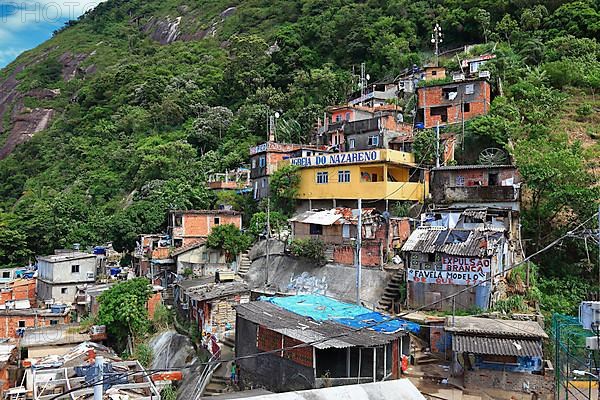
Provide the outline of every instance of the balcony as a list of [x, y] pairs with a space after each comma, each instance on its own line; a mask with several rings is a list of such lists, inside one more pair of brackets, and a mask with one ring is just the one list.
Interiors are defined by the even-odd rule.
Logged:
[[359, 120], [360, 121], [347, 122], [344, 127], [344, 133], [347, 135], [364, 133], [369, 132], [378, 132], [380, 124], [380, 118], [369, 118], [371, 119]]
[[417, 182], [390, 182], [383, 181], [379, 182], [360, 182], [355, 184], [341, 183], [330, 183], [326, 185], [311, 185], [305, 188], [300, 187], [297, 197], [299, 199], [356, 199], [361, 198], [365, 200], [377, 200], [381, 199], [396, 200], [423, 201], [425, 194], [424, 184]]

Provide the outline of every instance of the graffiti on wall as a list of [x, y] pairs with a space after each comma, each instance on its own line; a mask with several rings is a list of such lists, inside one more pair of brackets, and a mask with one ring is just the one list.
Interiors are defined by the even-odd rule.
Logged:
[[327, 289], [328, 287], [326, 277], [319, 278], [311, 275], [307, 272], [303, 272], [303, 273], [297, 276], [291, 276], [290, 281], [287, 287], [288, 291], [293, 291], [297, 294], [315, 294], [326, 295]]

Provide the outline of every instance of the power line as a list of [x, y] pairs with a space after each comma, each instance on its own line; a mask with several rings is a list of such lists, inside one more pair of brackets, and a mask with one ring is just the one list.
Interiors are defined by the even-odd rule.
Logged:
[[491, 283], [494, 278], [502, 276], [507, 272], [527, 262], [538, 255], [545, 252], [560, 243], [566, 238], [570, 237], [574, 232], [596, 217], [599, 213], [598, 212], [580, 224], [573, 230], [560, 237], [541, 249], [517, 263], [483, 280], [479, 281], [473, 285], [464, 288], [437, 301], [432, 302], [405, 313], [398, 315], [398, 317], [403, 317], [413, 312], [422, 310], [457, 296], [460, 294], [470, 290], [475, 287], [479, 286], [489, 281]]
[[[575, 231], [583, 226], [598, 215], [600, 213], [596, 213], [580, 224], [573, 230], [568, 232], [564, 235], [550, 243], [542, 249], [527, 257], [523, 260], [484, 280], [478, 282], [459, 291], [447, 296], [443, 299], [422, 306], [414, 310], [400, 314], [385, 320], [377, 322], [336, 335], [332, 335], [316, 340], [291, 346], [282, 347], [277, 349], [221, 360], [196, 364], [208, 366], [212, 363], [221, 363], [241, 360], [255, 358], [265, 355], [279, 353], [283, 352], [311, 346], [331, 340], [347, 336], [353, 333], [374, 327], [405, 316], [424, 309], [457, 296], [462, 293], [493, 279], [527, 262], [532, 258], [550, 249], [558, 244], [564, 239], [573, 235]], [[50, 399], [55, 400], [67, 394], [103, 383], [117, 378], [113, 376], [97, 382], [84, 385], [65, 392]], [[157, 372], [163, 372], [189, 369], [194, 366], [185, 366], [166, 369], [145, 370], [145, 374], [151, 374]], [[143, 373], [143, 371], [137, 371], [132, 374]], [[519, 329], [524, 332], [529, 333], [527, 330]], [[429, 325], [416, 324], [420, 326], [427, 326]], [[502, 321], [498, 319], [494, 321]]]

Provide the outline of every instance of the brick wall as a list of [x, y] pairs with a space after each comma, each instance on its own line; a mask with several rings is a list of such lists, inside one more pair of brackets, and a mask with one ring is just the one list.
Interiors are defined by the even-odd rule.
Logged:
[[[362, 266], [369, 267], [377, 267], [381, 265], [381, 242], [377, 241], [363, 241], [361, 256]], [[334, 247], [333, 258], [334, 262], [347, 265], [354, 265], [354, 249], [349, 245], [339, 245]]]
[[525, 373], [485, 370], [477, 370], [475, 371], [465, 371], [464, 376], [464, 384], [466, 389], [488, 388], [503, 391], [529, 393], [534, 393], [538, 394], [538, 398], [545, 399], [551, 399], [554, 391], [554, 376], [551, 374], [540, 375]]
[[66, 324], [70, 322], [70, 318], [68, 314], [64, 316], [58, 314], [51, 316], [42, 316], [38, 315], [37, 317], [32, 315], [0, 315], [0, 337], [7, 338], [17, 338], [17, 334], [16, 332], [19, 327], [19, 321], [25, 321], [25, 328], [32, 328], [37, 327], [50, 326], [50, 320], [58, 320], [58, 324]]
[[147, 306], [148, 314], [150, 319], [153, 319], [155, 310], [158, 305], [162, 303], [162, 297], [161, 292], [156, 292], [151, 296], [147, 302]]
[[[441, 125], [462, 123], [463, 118], [463, 114], [461, 110], [462, 104], [468, 104], [469, 109], [464, 111], [464, 120], [467, 121], [477, 116], [486, 114], [490, 109], [491, 94], [490, 85], [485, 81], [472, 81], [453, 84], [419, 88], [418, 93], [418, 109], [423, 111], [423, 121], [426, 128], [434, 128], [438, 123]], [[431, 115], [431, 107], [447, 106], [447, 121], [442, 121], [441, 115]], [[443, 93], [443, 89], [453, 86], [458, 87], [458, 95], [452, 100], [446, 99]], [[474, 94], [465, 94], [465, 86], [468, 84], [474, 84]]]
[[[186, 237], [204, 237], [209, 235], [215, 225], [219, 225], [232, 224], [239, 228], [241, 228], [242, 223], [241, 214], [234, 215], [226, 213], [211, 213], [209, 214], [185, 214], [183, 221], [184, 233], [182, 234]], [[215, 218], [219, 218], [219, 224], [215, 224]], [[186, 244], [184, 240], [184, 245]]]

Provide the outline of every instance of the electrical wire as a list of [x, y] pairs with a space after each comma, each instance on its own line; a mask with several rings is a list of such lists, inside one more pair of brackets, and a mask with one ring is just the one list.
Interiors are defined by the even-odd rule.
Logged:
[[[576, 230], [582, 227], [598, 215], [598, 212], [580, 224], [573, 230], [560, 237], [535, 253], [527, 257], [523, 260], [486, 279], [459, 291], [447, 296], [440, 300], [429, 303], [409, 312], [399, 314], [389, 319], [377, 322], [336, 335], [327, 336], [317, 340], [299, 344], [242, 356], [216, 360], [217, 361], [199, 363], [194, 365], [179, 367], [174, 367], [167, 369], [158, 369], [141, 371], [137, 371], [131, 375], [138, 373], [152, 374], [157, 372], [180, 371], [201, 365], [207, 366], [213, 363], [217, 364], [247, 359], [255, 358], [265, 355], [278, 353], [308, 347], [334, 339], [348, 336], [356, 332], [371, 328], [390, 321], [430, 307], [441, 302], [449, 300], [456, 296], [495, 278], [527, 262], [532, 258], [550, 249], [575, 233]], [[65, 392], [50, 399], [55, 400], [67, 394], [83, 389], [105, 383], [108, 379], [115, 380], [114, 375], [103, 379], [94, 383], [83, 385]], [[526, 333], [532, 333], [526, 330], [518, 329]], [[423, 326], [421, 323], [416, 325]]]

